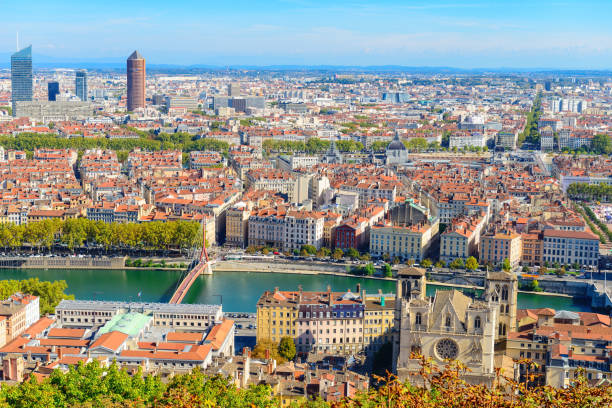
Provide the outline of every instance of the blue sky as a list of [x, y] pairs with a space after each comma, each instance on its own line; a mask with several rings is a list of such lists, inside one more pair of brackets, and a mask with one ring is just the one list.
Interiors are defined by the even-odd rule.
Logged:
[[34, 53], [64, 60], [116, 62], [124, 59], [137, 48], [150, 64], [262, 65], [287, 64], [314, 65], [380, 65], [482, 67], [530, 67], [612, 69], [612, 0], [498, 1], [471, 0], [339, 1], [276, 0], [265, 1], [110, 0], [0, 1], [0, 54], [15, 50], [15, 33], [19, 31], [21, 45], [32, 44]]

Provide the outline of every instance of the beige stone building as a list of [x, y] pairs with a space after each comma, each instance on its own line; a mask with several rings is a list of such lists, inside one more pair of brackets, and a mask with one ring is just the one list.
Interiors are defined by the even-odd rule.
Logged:
[[[463, 376], [470, 383], [491, 384], [495, 376], [494, 363], [494, 347], [498, 324], [499, 311], [504, 301], [487, 292], [492, 286], [495, 290], [498, 279], [494, 279], [492, 284], [488, 285], [482, 300], [475, 300], [456, 290], [438, 290], [434, 296], [430, 298], [425, 296], [426, 288], [425, 270], [418, 268], [405, 268], [400, 270], [397, 284], [396, 321], [399, 333], [394, 344], [394, 367], [401, 380], [416, 380], [411, 374], [418, 373], [420, 368], [419, 360], [410, 357], [413, 352], [432, 359], [441, 366], [448, 359], [456, 359], [466, 364], [470, 371]], [[487, 279], [497, 277], [488, 275]]]
[[515, 268], [519, 266], [522, 258], [522, 242], [521, 235], [517, 233], [509, 231], [482, 236], [481, 240], [480, 261], [481, 264], [490, 263], [496, 265], [501, 264], [506, 259], [508, 259], [512, 268]]
[[243, 248], [247, 246], [248, 238], [248, 220], [250, 216], [250, 211], [246, 203], [240, 202], [226, 211], [226, 244]]
[[391, 259], [398, 257], [403, 260], [412, 259], [419, 261], [426, 258], [433, 239], [437, 235], [439, 228], [439, 224], [437, 220], [432, 224], [419, 224], [405, 227], [397, 226], [371, 227], [370, 236], [370, 255], [377, 256], [389, 255]]

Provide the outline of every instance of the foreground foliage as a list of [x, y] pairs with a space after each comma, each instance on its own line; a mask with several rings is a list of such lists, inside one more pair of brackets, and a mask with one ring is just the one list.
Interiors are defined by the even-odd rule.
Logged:
[[67, 284], [65, 280], [51, 282], [45, 281], [40, 281], [37, 277], [25, 280], [4, 280], [0, 281], [0, 299], [6, 299], [11, 295], [17, 292], [34, 295], [39, 297], [40, 313], [43, 315], [49, 313], [54, 313], [55, 308], [62, 299], [74, 299], [74, 296], [66, 294]]
[[[154, 376], [143, 376], [140, 371], [131, 376], [113, 364], [106, 369], [96, 361], [70, 369], [66, 374], [56, 371], [49, 378], [39, 382], [33, 379], [17, 385], [3, 385], [0, 391], [0, 408], [61, 407], [176, 407], [181, 408], [204, 407], [278, 407], [281, 403], [268, 386], [260, 385], [241, 390], [236, 388], [229, 379], [219, 376], [208, 377], [198, 370], [174, 377], [167, 383]], [[353, 398], [328, 403], [320, 400], [294, 402], [292, 407], [323, 408], [384, 408], [416, 407], [423, 408], [446, 407], [476, 408], [485, 407], [521, 408], [552, 407], [566, 408], [575, 407], [591, 407], [595, 408], [612, 406], [612, 386], [590, 387], [584, 377], [579, 377], [572, 385], [565, 389], [546, 387], [528, 388], [523, 384], [504, 377], [498, 372], [494, 386], [471, 385], [462, 380], [460, 375], [468, 369], [459, 363], [451, 362], [440, 368], [430, 360], [421, 357], [422, 368], [412, 382], [421, 386], [401, 382], [391, 376], [382, 379], [383, 386], [365, 393], [359, 393]]]

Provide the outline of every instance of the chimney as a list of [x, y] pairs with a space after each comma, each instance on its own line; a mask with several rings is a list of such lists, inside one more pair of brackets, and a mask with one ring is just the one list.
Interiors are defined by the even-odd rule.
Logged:
[[267, 349], [265, 351], [265, 356], [266, 360], [269, 360], [270, 358], [270, 351], [271, 350]]
[[63, 356], [63, 354], [62, 347], [58, 347], [57, 350], [57, 356], [58, 360], [61, 360]]

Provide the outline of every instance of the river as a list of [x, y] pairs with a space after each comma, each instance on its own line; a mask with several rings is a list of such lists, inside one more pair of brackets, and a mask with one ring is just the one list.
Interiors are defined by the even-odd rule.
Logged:
[[[307, 275], [272, 273], [226, 272], [217, 272], [213, 275], [202, 276], [195, 282], [184, 300], [185, 303], [219, 303], [222, 297], [223, 310], [229, 312], [255, 312], [257, 300], [265, 290], [273, 290], [276, 286], [283, 290], [296, 290], [299, 284], [306, 291], [315, 290], [324, 291], [329, 284], [334, 291], [355, 290], [357, 283], [361, 283], [361, 289], [371, 293], [377, 293], [379, 289], [386, 293], [395, 293], [395, 282], [363, 278], [328, 275]], [[182, 272], [176, 271], [144, 270], [103, 270], [51, 269], [47, 270], [25, 269], [0, 269], [0, 280], [11, 279], [26, 279], [36, 277], [42, 280], [65, 280], [68, 285], [67, 292], [80, 299], [165, 302], [169, 300]], [[590, 311], [590, 306], [586, 303], [567, 297], [520, 293], [518, 297], [519, 308], [535, 308], [550, 307], [557, 310]], [[433, 295], [436, 289], [450, 289], [429, 284], [427, 290], [427, 295]]]

